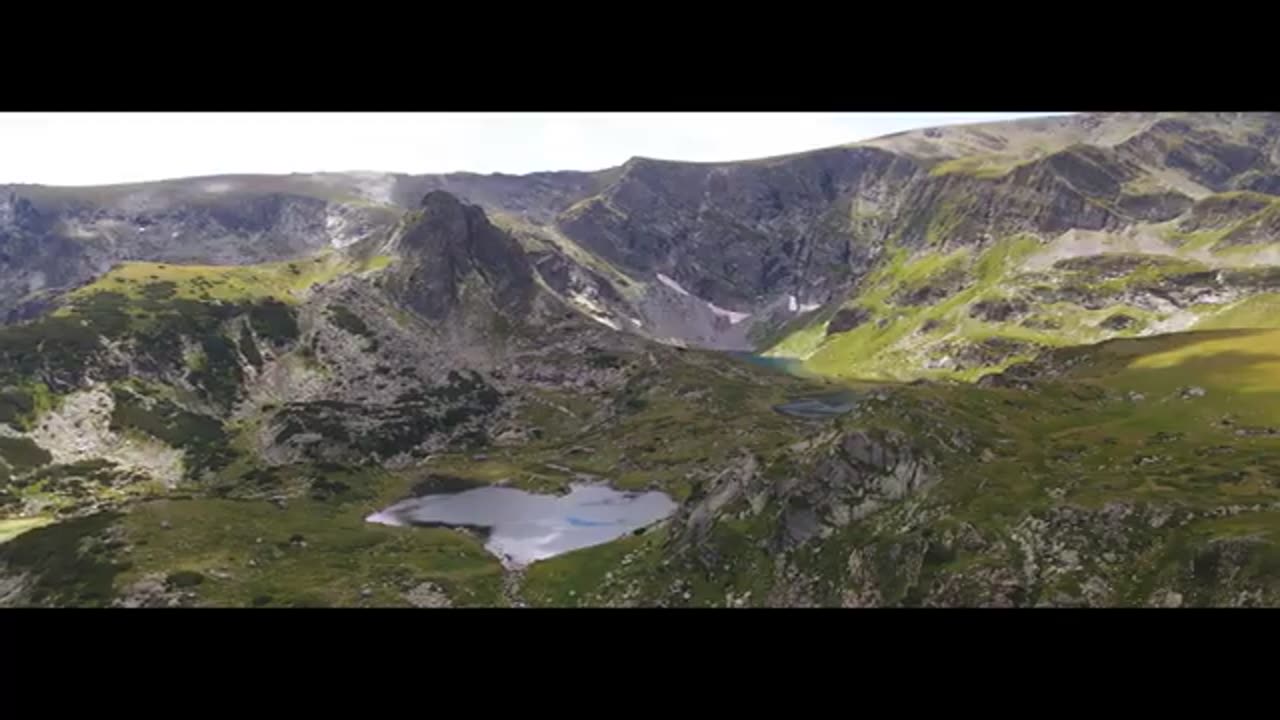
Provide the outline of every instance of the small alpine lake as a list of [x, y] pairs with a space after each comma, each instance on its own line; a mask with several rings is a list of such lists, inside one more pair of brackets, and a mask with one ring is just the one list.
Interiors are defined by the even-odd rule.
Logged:
[[513, 488], [488, 486], [456, 492], [433, 494], [407, 499], [367, 517], [367, 521], [386, 525], [466, 528], [479, 531], [486, 539], [485, 548], [509, 566], [521, 566], [583, 548], [602, 544], [640, 530], [673, 514], [678, 505], [662, 492], [622, 492], [600, 484], [573, 484], [565, 495], [541, 495]]

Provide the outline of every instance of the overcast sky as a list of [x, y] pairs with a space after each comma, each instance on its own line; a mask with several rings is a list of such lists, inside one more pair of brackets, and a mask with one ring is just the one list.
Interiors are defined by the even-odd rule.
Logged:
[[104, 184], [230, 173], [276, 173], [363, 170], [428, 173], [460, 171], [522, 173], [549, 170], [594, 170], [616, 165], [634, 156], [697, 161], [742, 160], [854, 142], [911, 128], [1026, 117], [1045, 113], [786, 113], [764, 114], [726, 113], [293, 113], [0, 113], [0, 182], [70, 185]]

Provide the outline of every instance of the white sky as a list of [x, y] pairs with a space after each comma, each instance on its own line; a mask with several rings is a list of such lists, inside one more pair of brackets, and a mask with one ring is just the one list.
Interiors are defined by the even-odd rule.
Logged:
[[523, 173], [548, 170], [594, 170], [617, 165], [634, 156], [693, 161], [743, 160], [853, 142], [913, 128], [1059, 113], [329, 113], [0, 113], [0, 183], [32, 183], [62, 185], [104, 184], [230, 173], [275, 173], [366, 170], [435, 174], [455, 171]]

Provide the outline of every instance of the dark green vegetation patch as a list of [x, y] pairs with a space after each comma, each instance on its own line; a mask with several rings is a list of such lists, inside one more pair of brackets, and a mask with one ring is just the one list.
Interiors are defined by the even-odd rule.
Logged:
[[[143, 286], [141, 297], [131, 298], [118, 292], [100, 291], [74, 300], [61, 313], [44, 316], [32, 323], [0, 327], [0, 383], [21, 387], [33, 381], [46, 383], [54, 392], [66, 392], [78, 388], [91, 368], [95, 376], [108, 381], [126, 379], [135, 368], [119, 366], [106, 358], [107, 342], [128, 344], [136, 356], [136, 367], [158, 374], [189, 373], [189, 377], [210, 402], [227, 406], [236, 398], [241, 373], [235, 343], [224, 335], [224, 324], [243, 314], [259, 339], [281, 347], [299, 337], [295, 309], [277, 300], [233, 302], [220, 301], [202, 302], [172, 296], [171, 282]], [[21, 391], [8, 388], [0, 398], [0, 422], [12, 422], [26, 411], [29, 403]], [[193, 369], [183, 350], [192, 343], [199, 347], [203, 357]], [[243, 334], [239, 335], [240, 349], [250, 363], [261, 354], [245, 345]]]
[[236, 454], [229, 444], [229, 438], [220, 421], [211, 417], [187, 411], [164, 399], [145, 396], [125, 387], [113, 388], [115, 407], [111, 419], [111, 429], [117, 433], [132, 429], [146, 433], [172, 446], [186, 450], [187, 473], [189, 477], [198, 477], [207, 471], [214, 471], [224, 468], [234, 460]]
[[24, 421], [35, 411], [35, 400], [30, 393], [18, 388], [9, 388], [0, 391], [0, 423], [9, 424], [14, 430], [23, 430]]
[[264, 360], [258, 349], [252, 333], [248, 325], [241, 327], [239, 343], [239, 348], [241, 353], [250, 364], [257, 369], [261, 369], [264, 363]]
[[195, 386], [201, 389], [208, 400], [225, 409], [229, 410], [239, 396], [244, 377], [233, 343], [222, 335], [210, 334], [201, 338], [201, 349], [203, 353], [203, 361], [200, 367], [191, 371], [188, 375], [188, 380]]
[[47, 464], [52, 461], [52, 455], [34, 442], [26, 438], [13, 438], [0, 436], [0, 457], [13, 469], [20, 472], [32, 469]]
[[299, 332], [295, 309], [273, 298], [249, 305], [249, 318], [255, 334], [277, 346], [282, 346], [299, 338]]
[[108, 605], [114, 596], [113, 587], [116, 576], [130, 564], [117, 558], [117, 552], [123, 544], [111, 531], [121, 515], [113, 513], [103, 513], [87, 517], [72, 519], [25, 533], [18, 540], [0, 545], [0, 565], [33, 576], [34, 586], [30, 591], [32, 602], [62, 606], [84, 606], [95, 607]]
[[329, 309], [329, 314], [336, 326], [352, 334], [362, 337], [369, 338], [373, 337], [373, 332], [361, 318], [343, 305], [332, 305]]

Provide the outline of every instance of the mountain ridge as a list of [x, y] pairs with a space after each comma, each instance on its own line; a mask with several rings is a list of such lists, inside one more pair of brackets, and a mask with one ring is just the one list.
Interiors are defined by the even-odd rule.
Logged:
[[[1090, 113], [999, 123], [982, 123], [909, 131], [859, 142], [749, 161], [693, 163], [635, 157], [614, 168], [519, 175], [460, 173], [430, 176], [320, 173], [283, 176], [224, 176], [84, 189], [38, 188], [34, 202], [11, 188], [1, 219], [10, 218], [0, 257], [25, 257], [27, 268], [0, 261], [0, 309], [19, 319], [44, 304], [37, 296], [88, 280], [117, 260], [237, 263], [295, 258], [320, 249], [317, 237], [336, 247], [389, 230], [431, 190], [446, 190], [485, 208], [488, 215], [521, 228], [523, 236], [597, 279], [591, 286], [615, 305], [594, 316], [615, 327], [694, 346], [760, 351], [757, 342], [795, 319], [785, 309], [835, 303], [885, 258], [890, 244], [927, 252], [936, 243], [980, 245], [990, 238], [1030, 232], [1049, 237], [1076, 230], [1113, 232], [1173, 220], [1213, 192], [1280, 189], [1280, 147], [1273, 140], [1280, 118], [1260, 114]], [[45, 219], [34, 230], [13, 222], [19, 212]], [[686, 291], [666, 297], [660, 275]], [[159, 216], [121, 214], [129, 208], [152, 208]], [[675, 317], [690, 314], [708, 316], [686, 327]], [[95, 192], [116, 211], [93, 206]], [[659, 295], [637, 300], [626, 289]], [[157, 241], [182, 239], [173, 249]], [[997, 156], [972, 155], [977, 146]], [[219, 210], [228, 197], [236, 211]], [[715, 317], [743, 317], [726, 325]], [[243, 193], [268, 193], [250, 201]]]

